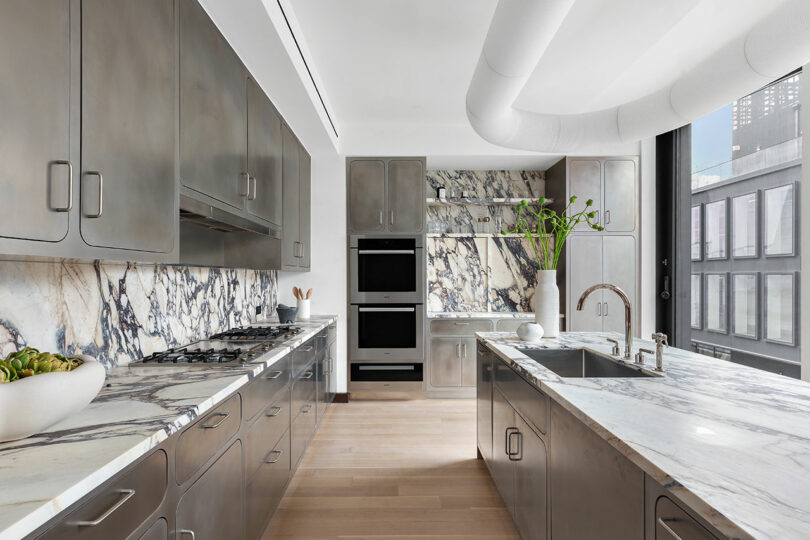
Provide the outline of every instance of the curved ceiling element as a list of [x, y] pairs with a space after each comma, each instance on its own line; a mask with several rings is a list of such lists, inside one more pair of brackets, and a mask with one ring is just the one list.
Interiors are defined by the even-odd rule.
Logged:
[[578, 114], [540, 113], [516, 109], [514, 103], [576, 0], [499, 0], [481, 55], [467, 93], [466, 105], [468, 121], [479, 135], [493, 144], [516, 149], [556, 153], [609, 151], [611, 147], [659, 134], [689, 123], [761, 87], [810, 61], [810, 2], [806, 0], [789, 0], [751, 28], [702, 60], [673, 83], [638, 99], [612, 108]]

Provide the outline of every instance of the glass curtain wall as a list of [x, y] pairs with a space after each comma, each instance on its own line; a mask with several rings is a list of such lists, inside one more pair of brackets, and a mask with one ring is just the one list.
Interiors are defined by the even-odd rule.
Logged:
[[797, 377], [800, 360], [798, 293], [800, 265], [798, 237], [800, 210], [797, 204], [801, 173], [801, 141], [800, 102], [801, 72], [796, 72], [768, 86], [694, 122], [686, 133], [691, 133], [691, 198], [688, 209], [678, 209], [678, 215], [690, 215], [691, 276], [678, 276], [690, 284], [690, 342], [693, 349], [701, 353]]

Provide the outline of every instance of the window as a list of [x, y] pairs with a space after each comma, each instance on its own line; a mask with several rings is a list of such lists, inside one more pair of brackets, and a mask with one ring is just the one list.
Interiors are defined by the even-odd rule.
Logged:
[[727, 255], [726, 216], [726, 200], [716, 201], [705, 205], [706, 217], [706, 260], [719, 259], [725, 259]]
[[702, 329], [702, 280], [700, 274], [691, 274], [691, 328]]
[[766, 328], [766, 340], [788, 344], [794, 344], [794, 308], [795, 304], [794, 283], [794, 274], [767, 274], [765, 278]]
[[758, 338], [758, 326], [757, 321], [759, 312], [757, 303], [758, 295], [758, 277], [756, 273], [743, 273], [733, 275], [732, 280], [732, 295], [733, 299], [732, 324], [733, 333], [738, 336], [754, 339]]
[[765, 256], [794, 255], [794, 249], [794, 222], [793, 185], [787, 185], [766, 190], [764, 195], [765, 207]]
[[732, 253], [735, 258], [741, 258], [756, 257], [758, 252], [758, 247], [757, 236], [758, 231], [757, 210], [757, 193], [751, 193], [732, 198]]
[[691, 207], [691, 260], [701, 260], [702, 256], [702, 224], [701, 205]]
[[706, 274], [705, 278], [706, 312], [706, 329], [712, 332], [726, 333], [728, 328], [727, 321], [727, 315], [728, 311], [727, 306], [727, 278], [726, 274]]

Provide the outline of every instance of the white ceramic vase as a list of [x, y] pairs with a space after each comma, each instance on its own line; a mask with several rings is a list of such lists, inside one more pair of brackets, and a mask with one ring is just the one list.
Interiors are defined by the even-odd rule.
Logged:
[[556, 280], [556, 270], [538, 270], [538, 276], [537, 285], [534, 298], [535, 302], [535, 320], [544, 330], [543, 337], [554, 338], [559, 336], [559, 291]]

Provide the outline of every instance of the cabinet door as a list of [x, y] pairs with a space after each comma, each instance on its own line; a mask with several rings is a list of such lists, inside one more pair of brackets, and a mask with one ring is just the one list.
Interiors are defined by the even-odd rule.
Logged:
[[551, 509], [551, 537], [557, 540], [599, 538], [631, 540], [644, 538], [644, 473], [603, 439], [571, 414], [558, 405], [552, 404], [549, 458], [549, 477]]
[[718, 538], [670, 499], [662, 496], [655, 501], [655, 531], [654, 540], [715, 540]]
[[282, 185], [283, 198], [282, 267], [295, 267], [299, 266], [298, 250], [300, 229], [299, 228], [300, 211], [299, 204], [300, 196], [298, 143], [292, 132], [287, 126], [282, 125], [283, 146], [282, 167], [283, 187]]
[[[576, 196], [578, 200], [570, 206], [569, 215], [578, 212], [585, 208], [586, 201], [590, 199], [594, 201], [591, 210], [597, 212], [596, 221], [602, 225], [601, 204], [602, 194], [601, 165], [600, 161], [588, 159], [572, 159], [569, 163], [569, 177], [568, 181], [569, 189], [569, 196]], [[581, 223], [575, 230], [586, 232], [593, 229]]]
[[81, 235], [88, 245], [153, 252], [169, 252], [175, 245], [174, 224], [177, 219], [175, 171], [175, 18], [173, 2], [165, 0], [147, 0], [135, 2], [124, 0], [84, 0], [82, 4], [82, 120]]
[[631, 160], [606, 160], [604, 164], [604, 226], [606, 231], [617, 232], [631, 232], [635, 230], [636, 220], [636, 213], [638, 204], [636, 196], [636, 163]]
[[[603, 236], [603, 278], [605, 283], [610, 283], [618, 286], [627, 294], [633, 307], [637, 310], [636, 295], [636, 240], [631, 236]], [[625, 322], [624, 305], [620, 299], [614, 292], [604, 291], [602, 312], [603, 316], [603, 331], [624, 332]]]
[[514, 520], [522, 539], [527, 540], [545, 540], [547, 536], [547, 513], [548, 509], [547, 470], [547, 454], [544, 442], [528, 425], [520, 416], [516, 415], [517, 427], [520, 433], [520, 454], [515, 464], [515, 511]]
[[180, 120], [180, 172], [183, 185], [234, 207], [242, 208], [247, 194], [246, 142], [247, 128], [246, 72], [238, 57], [196, 0], [180, 0]]
[[461, 340], [461, 386], [466, 387], [476, 387], [476, 365], [475, 352], [476, 342], [475, 338], [465, 338]]
[[248, 130], [248, 142], [247, 169], [251, 177], [246, 207], [249, 213], [280, 227], [282, 214], [282, 142], [281, 119], [269, 99], [253, 79], [248, 77], [247, 86]]
[[567, 246], [568, 254], [567, 264], [570, 278], [569, 292], [570, 296], [569, 301], [568, 331], [602, 331], [602, 305], [603, 291], [596, 291], [589, 296], [584, 303], [582, 311], [576, 311], [576, 305], [581, 295], [588, 287], [602, 282], [601, 270], [602, 266], [602, 237], [594, 235], [580, 235], [569, 237]]
[[422, 224], [425, 218], [425, 175], [421, 161], [411, 160], [393, 160], [388, 163], [388, 227], [391, 232], [420, 232], [424, 229]]
[[485, 346], [478, 344], [477, 359], [476, 407], [477, 411], [477, 442], [479, 451], [485, 460], [490, 461], [492, 457], [493, 444], [492, 425], [493, 375], [492, 355]]
[[351, 232], [376, 232], [384, 230], [385, 181], [385, 165], [383, 161], [361, 161], [352, 161], [349, 168], [350, 224]]
[[309, 269], [311, 265], [311, 163], [310, 156], [302, 146], [299, 146], [299, 195], [300, 199], [299, 204], [299, 266], [305, 269]]
[[515, 470], [514, 463], [508, 454], [510, 447], [516, 449], [517, 440], [514, 411], [500, 391], [494, 386], [493, 393], [493, 429], [492, 458], [490, 470], [494, 481], [503, 501], [505, 507], [509, 512], [514, 517], [515, 501]]
[[241, 442], [237, 440], [180, 498], [176, 511], [176, 524], [177, 538], [195, 538], [199, 540], [233, 538], [242, 538], [243, 532], [244, 497]]
[[6, 0], [0, 3], [0, 84], [0, 193], [4, 194], [0, 200], [0, 236], [47, 241], [60, 241], [68, 232], [68, 210], [71, 203], [72, 185], [70, 161], [70, 100], [71, 96], [70, 31], [70, 4], [69, 0], [55, 1]]
[[168, 540], [168, 525], [166, 519], [161, 518], [156, 522], [140, 536], [139, 540]]
[[430, 381], [432, 386], [437, 387], [460, 387], [462, 383], [462, 360], [461, 351], [462, 347], [461, 340], [457, 338], [452, 338], [432, 337], [430, 343]]

